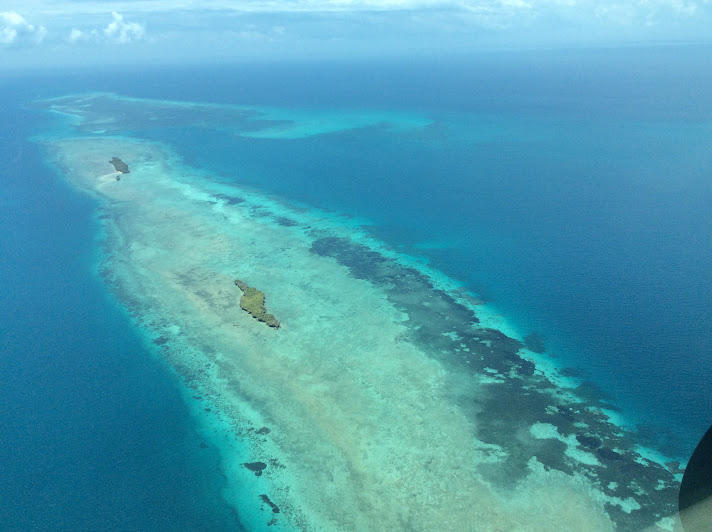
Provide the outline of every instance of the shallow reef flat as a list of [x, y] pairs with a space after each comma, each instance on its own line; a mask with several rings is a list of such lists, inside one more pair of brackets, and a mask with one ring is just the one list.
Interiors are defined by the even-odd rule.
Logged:
[[[73, 186], [97, 197], [104, 236], [102, 276], [194, 395], [211, 406], [199, 414], [214, 421], [226, 477], [233, 485], [223, 494], [253, 529], [314, 530], [639, 530], [647, 526], [673, 528], [678, 481], [675, 472], [641, 454], [633, 434], [611, 422], [599, 400], [585, 398], [516, 339], [493, 327], [485, 309], [442, 275], [370, 238], [364, 231], [326, 213], [299, 208], [255, 190], [222, 182], [200, 169], [189, 167], [165, 145], [123, 137], [43, 139], [49, 158]], [[235, 278], [262, 290], [281, 328], [269, 328], [241, 309]], [[131, 167], [131, 174], [116, 182], [106, 156], [116, 154]]]
[[405, 131], [429, 126], [433, 121], [418, 113], [380, 110], [318, 109], [296, 109], [267, 106], [201, 103], [126, 97], [107, 92], [93, 92], [68, 95], [34, 102], [31, 106], [68, 117], [75, 128], [84, 133], [112, 134], [130, 130], [137, 132], [180, 124], [219, 130], [236, 136], [269, 139], [294, 139], [358, 128], [384, 126], [393, 131]]

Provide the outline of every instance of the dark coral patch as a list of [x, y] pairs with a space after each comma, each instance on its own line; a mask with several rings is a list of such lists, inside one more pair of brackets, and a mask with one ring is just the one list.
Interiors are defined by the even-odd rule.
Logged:
[[559, 370], [560, 375], [565, 377], [580, 378], [584, 376], [584, 373], [580, 369], [574, 368], [564, 367]]
[[280, 463], [278, 459], [273, 458], [268, 460], [271, 467], [275, 468], [279, 468], [284, 469], [285, 467], [284, 465]]
[[234, 196], [230, 196], [225, 194], [215, 194], [214, 197], [220, 199], [224, 200], [228, 205], [234, 205], [242, 203], [245, 201], [243, 198]]
[[601, 440], [595, 437], [582, 435], [576, 435], [577, 441], [583, 446], [589, 449], [597, 449], [602, 444]]
[[269, 497], [265, 494], [263, 494], [259, 496], [263, 502], [267, 504], [271, 507], [273, 513], [280, 513], [280, 510], [278, 506], [271, 501]]
[[576, 416], [574, 412], [570, 408], [563, 406], [557, 406], [556, 409], [559, 416], [564, 419], [572, 422], [576, 420]]
[[538, 332], [533, 332], [525, 337], [524, 340], [526, 348], [535, 353], [541, 354], [545, 353], [546, 349], [544, 343], [544, 338]]
[[268, 465], [263, 462], [255, 462], [251, 463], [243, 463], [242, 465], [249, 470], [255, 473], [255, 476], [261, 476], [264, 470]]
[[285, 227], [291, 227], [299, 225], [298, 222], [295, 221], [291, 219], [284, 217], [276, 217], [275, 220], [276, 221], [278, 225]]
[[530, 361], [525, 360], [521, 360], [515, 368], [518, 374], [525, 376], [530, 376], [534, 375], [536, 367], [534, 363]]
[[[577, 398], [575, 403], [559, 392], [555, 383], [536, 370], [535, 365], [521, 356], [520, 351], [524, 344], [496, 329], [485, 329], [474, 326], [479, 322], [474, 309], [463, 304], [449, 292], [435, 288], [427, 276], [363, 245], [338, 237], [318, 238], [319, 234], [314, 230], [315, 240], [311, 248], [312, 253], [333, 259], [349, 269], [351, 275], [383, 288], [390, 303], [408, 316], [402, 339], [422, 347], [445, 367], [468, 372], [478, 379], [484, 375], [497, 376], [497, 381], [483, 386], [474, 394], [464, 393], [458, 402], [466, 412], [476, 418], [476, 438], [507, 450], [507, 458], [495, 464], [482, 464], [477, 469], [489, 482], [503, 488], [513, 488], [528, 472], [528, 461], [534, 457], [547, 468], [572, 474], [578, 469], [600, 486], [617, 485], [617, 496], [633, 494], [643, 509], [627, 513], [618, 506], [609, 505], [608, 512], [619, 530], [639, 530], [651, 525], [663, 515], [674, 512], [675, 500], [671, 490], [658, 488], [661, 475], [671, 476], [668, 470], [652, 463], [638, 464], [629, 434], [611, 424], [601, 409], [614, 410], [601, 390], [591, 382], [582, 381], [575, 391]], [[595, 452], [605, 463], [605, 467], [577, 464], [565, 455], [567, 445], [556, 439], [537, 439], [529, 432], [534, 423], [552, 423], [563, 437], [578, 436], [579, 445]], [[526, 347], [533, 351], [544, 352], [543, 340], [537, 335], [529, 335]], [[579, 434], [582, 426], [589, 427], [589, 433]], [[653, 507], [660, 510], [655, 514], [644, 509]], [[669, 478], [670, 486], [676, 486], [675, 478]], [[625, 479], [636, 479], [629, 485]]]
[[603, 447], [596, 450], [599, 456], [605, 460], [610, 460], [614, 461], [623, 459], [622, 455], [608, 448]]

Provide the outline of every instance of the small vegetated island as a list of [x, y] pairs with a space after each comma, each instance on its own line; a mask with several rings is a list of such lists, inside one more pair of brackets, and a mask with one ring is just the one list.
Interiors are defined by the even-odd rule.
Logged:
[[110, 162], [114, 167], [116, 171], [122, 173], [122, 174], [126, 174], [130, 172], [128, 165], [119, 158], [117, 157], [113, 157]]
[[240, 299], [240, 307], [258, 320], [276, 329], [280, 327], [280, 324], [272, 314], [267, 313], [264, 304], [265, 300], [265, 296], [263, 292], [259, 290], [236, 278], [234, 282], [240, 289], [243, 293]]

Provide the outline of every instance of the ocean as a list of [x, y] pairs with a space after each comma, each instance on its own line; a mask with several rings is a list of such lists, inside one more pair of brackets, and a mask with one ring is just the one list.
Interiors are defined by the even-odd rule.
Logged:
[[200, 528], [233, 529], [240, 525], [233, 511], [225, 506], [219, 495], [222, 483], [215, 450], [197, 434], [171, 372], [147, 350], [124, 312], [109, 295], [97, 275], [98, 226], [91, 201], [66, 186], [45, 164], [37, 146], [27, 140], [43, 123], [20, 108], [24, 102], [12, 94], [3, 101], [3, 151], [0, 276], [3, 281], [0, 327], [1, 372], [0, 429], [0, 458], [3, 462], [0, 495], [1, 528], [6, 530], [155, 529]]
[[[166, 295], [148, 303], [131, 291], [132, 282], [143, 287], [117, 241], [135, 233], [110, 225], [131, 213], [102, 207], [102, 198], [65, 182], [66, 169], [45, 145], [75, 135], [76, 124], [37, 108], [37, 100], [81, 93], [115, 93], [92, 107], [71, 99], [67, 109], [89, 108], [105, 121], [80, 130], [82, 138], [130, 138], [169, 147], [172, 169], [187, 167], [212, 183], [240, 188], [242, 196], [224, 206], [250, 204], [251, 221], [280, 212], [284, 232], [293, 224], [310, 230], [312, 253], [349, 267], [352, 277], [392, 291], [396, 278], [416, 282], [410, 269], [386, 277], [369, 262], [370, 252], [392, 257], [430, 279], [422, 287], [452, 280], [475, 301], [474, 315], [524, 343], [536, 361], [577, 382], [573, 393], [607, 411], [615, 423], [630, 428], [629, 443], [648, 449], [644, 455], [684, 462], [710, 423], [711, 399], [712, 305], [712, 106], [709, 49], [690, 46], [499, 54], [464, 57], [318, 63], [208, 65], [16, 75], [2, 81], [3, 154], [0, 265], [4, 288], [0, 293], [1, 411], [3, 480], [0, 507], [6, 528], [261, 529], [271, 505], [237, 502], [259, 490], [226, 467], [227, 443], [215, 440], [201, 423], [200, 412], [216, 410], [237, 427], [246, 414], [231, 418], [209, 378], [185, 372], [187, 347], [174, 347], [159, 316], [181, 307]], [[271, 395], [244, 391], [256, 413], [270, 421], [281, 461], [309, 460], [296, 449], [297, 433], [269, 407]], [[570, 472], [555, 454], [572, 456], [591, 434], [573, 443], [561, 424], [556, 439], [536, 420], [531, 439], [565, 445], [535, 454], [547, 468]], [[663, 515], [620, 502], [613, 522], [632, 530]], [[446, 355], [431, 355], [455, 377], [446, 387], [466, 412], [470, 393]], [[278, 294], [283, 288], [261, 253], [245, 271]], [[517, 420], [495, 437], [477, 436], [486, 444], [506, 449]], [[196, 351], [223, 353], [226, 348], [184, 332]], [[301, 528], [286, 501], [275, 527]], [[410, 341], [424, 349], [440, 350], [439, 335]], [[257, 374], [242, 368], [236, 389], [247, 390]], [[399, 300], [411, 323], [431, 320]], [[325, 372], [308, 378], [327, 386], [343, 376]], [[274, 296], [284, 316], [295, 315], [292, 331], [299, 331], [297, 312]], [[259, 333], [246, 350], [273, 349]], [[236, 441], [250, 449], [249, 429], [235, 429]], [[157, 101], [208, 103], [195, 108], [152, 103]], [[291, 481], [306, 491], [310, 477], [295, 473]], [[498, 432], [492, 421], [471, 413], [481, 427]], [[586, 467], [601, 467], [598, 459], [576, 454]], [[212, 398], [210, 407], [197, 406], [190, 396]], [[485, 369], [498, 381], [503, 373], [491, 364]], [[464, 338], [460, 325], [453, 325], [452, 338]], [[495, 475], [486, 467], [479, 470], [490, 483]], [[628, 501], [612, 487], [606, 495]], [[369, 247], [368, 253], [338, 238]], [[338, 334], [328, 349], [340, 350]], [[65, 159], [76, 157], [61, 144]], [[306, 276], [291, 283], [307, 287]], [[273, 426], [285, 428], [281, 441]], [[352, 516], [343, 523], [365, 524]], [[361, 330], [362, 348], [370, 337]], [[185, 183], [198, 186], [192, 173]], [[321, 522], [335, 523], [331, 512]]]

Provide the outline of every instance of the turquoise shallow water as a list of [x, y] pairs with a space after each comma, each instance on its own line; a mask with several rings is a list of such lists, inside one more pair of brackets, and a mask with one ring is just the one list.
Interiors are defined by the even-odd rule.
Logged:
[[[586, 60], [600, 69], [594, 77], [561, 58], [554, 58], [539, 75], [529, 69], [528, 91], [516, 88], [528, 59], [519, 57], [510, 66], [487, 64], [495, 82], [462, 68], [457, 76], [434, 64], [427, 81], [413, 69], [358, 65], [356, 69], [321, 65], [267, 70], [254, 66], [246, 70], [200, 72], [219, 80], [206, 95], [203, 82], [192, 87], [184, 71], [164, 72], [152, 85], [138, 86], [113, 79], [99, 82], [89, 74], [83, 84], [44, 90], [55, 95], [82, 89], [109, 89], [130, 95], [283, 106], [293, 110], [285, 119], [312, 113], [317, 103], [331, 109], [387, 109], [394, 106], [432, 121], [428, 127], [395, 131], [376, 122], [361, 128], [293, 138], [257, 138], [214, 127], [228, 125], [221, 113], [201, 124], [171, 128], [169, 122], [127, 132], [132, 135], [161, 140], [176, 148], [188, 163], [234, 181], [254, 186], [288, 199], [358, 217], [373, 225], [370, 231], [396, 249], [427, 257], [433, 266], [464, 283], [506, 316], [525, 335], [535, 331], [554, 362], [591, 381], [586, 388], [596, 397], [605, 392], [626, 418], [644, 424], [640, 439], [675, 457], [684, 457], [709, 422], [710, 400], [705, 357], [710, 351], [709, 320], [710, 266], [709, 159], [710, 111], [705, 105], [703, 73], [691, 59], [677, 69], [675, 82], [641, 87], [623, 73], [622, 65], [593, 55]], [[172, 455], [196, 470], [211, 469], [207, 512], [230, 522], [213, 495], [222, 485], [215, 461], [178, 449]], [[134, 332], [132, 344], [123, 344], [132, 326], [108, 302], [97, 315], [117, 312], [104, 320], [118, 327], [116, 351], [151, 360]], [[191, 432], [186, 411], [171, 384], [171, 375], [158, 369], [140, 381], [150, 388], [162, 379], [168, 387], [157, 395], [173, 397], [172, 410]], [[29, 211], [39, 230], [29, 236], [12, 232], [7, 250], [31, 240], [46, 251], [48, 239], [37, 238], [51, 224]], [[638, 51], [636, 76], [659, 82], [662, 63]], [[62, 225], [87, 227], [82, 243], [95, 242], [87, 203], [85, 218]], [[87, 316], [50, 309], [37, 319], [53, 322], [59, 314], [79, 323]], [[116, 387], [128, 396], [111, 399], [109, 405], [136, 400], [135, 385], [122, 383]], [[29, 350], [29, 331], [11, 345], [19, 360]], [[9, 205], [26, 205], [33, 194], [27, 190], [6, 196]], [[49, 239], [73, 250], [81, 243], [60, 232]], [[67, 344], [63, 327], [52, 336], [47, 328], [46, 345]], [[46, 294], [38, 291], [25, 298], [32, 314]], [[67, 253], [81, 264], [94, 261], [92, 247], [79, 254]], [[206, 516], [200, 508], [175, 516], [177, 522]], [[145, 475], [159, 484], [172, 477], [161, 472]], [[326, 256], [344, 254], [338, 246], [319, 248]], [[77, 346], [93, 352], [86, 342], [89, 333], [77, 335]], [[119, 369], [106, 370], [98, 382], [110, 382]], [[10, 255], [12, 271], [22, 271], [18, 255]], [[200, 449], [201, 440], [192, 435], [185, 448]], [[155, 500], [148, 506], [163, 516], [166, 506]], [[359, 85], [357, 73], [370, 72], [369, 83]], [[19, 467], [17, 487], [31, 477]], [[151, 463], [155, 457], [146, 449], [135, 452]], [[32, 283], [17, 281], [14, 297]], [[88, 442], [77, 435], [75, 448], [79, 453]], [[572, 93], [567, 73], [579, 72]], [[318, 75], [326, 81], [319, 86], [308, 81]], [[160, 423], [169, 432], [181, 423]], [[52, 427], [58, 417], [48, 416], [44, 425]], [[105, 474], [120, 479], [121, 467]], [[150, 415], [134, 414], [151, 426]], [[161, 493], [161, 487], [146, 487], [145, 492]], [[178, 487], [193, 483], [184, 476]], [[91, 330], [111, 331], [99, 324]], [[270, 83], [281, 77], [290, 83]]]
[[[100, 200], [102, 225], [107, 235], [100, 275], [192, 392], [205, 408], [194, 412], [196, 424], [218, 448], [226, 482], [224, 496], [252, 528], [283, 526], [290, 528], [400, 528], [402, 519], [420, 523], [423, 529], [469, 527], [475, 518], [494, 528], [525, 521], [535, 528], [575, 523], [596, 530], [609, 529], [611, 518], [620, 528], [637, 529], [657, 521], [670, 526], [679, 470], [640, 446], [637, 437], [609, 421], [605, 405], [559, 375], [546, 358], [522, 348], [517, 331], [441, 273], [373, 238], [352, 220], [291, 204], [191, 167], [165, 145], [104, 134], [38, 139], [68, 182]], [[157, 103], [92, 94], [51, 101], [48, 106], [83, 116], [82, 129], [91, 130], [125, 106], [129, 116], [138, 105], [150, 117]], [[238, 307], [233, 277], [246, 279], [263, 289], [282, 326], [276, 332], [246, 316]], [[131, 174], [107, 173], [107, 151], [131, 160]], [[176, 121], [185, 105], [173, 106]]]
[[[710, 293], [709, 200], [709, 119], [657, 115], [676, 112], [675, 106], [659, 104], [625, 117], [604, 107], [611, 100], [619, 108], [635, 98], [625, 86], [614, 96], [581, 98], [587, 106], [599, 105], [595, 117], [583, 115], [579, 103], [557, 102], [555, 94], [542, 97], [522, 114], [521, 107], [529, 100], [518, 94], [511, 97], [514, 111], [500, 111], [504, 97], [493, 108], [473, 97], [472, 109], [456, 114], [429, 109], [433, 124], [424, 130], [395, 135], [383, 128], [375, 127], [299, 139], [250, 139], [201, 130], [181, 133], [180, 148], [190, 162], [214, 170], [228, 178], [240, 167], [240, 180], [304, 202], [372, 220], [374, 233], [416, 255], [422, 255], [490, 301], [526, 333], [544, 337], [547, 350], [613, 400], [653, 443], [673, 455], [689, 454], [710, 420], [706, 357], [710, 350]], [[152, 138], [173, 142], [173, 131], [149, 133]], [[425, 87], [434, 93], [440, 84]], [[554, 113], [547, 107], [559, 104]]]

